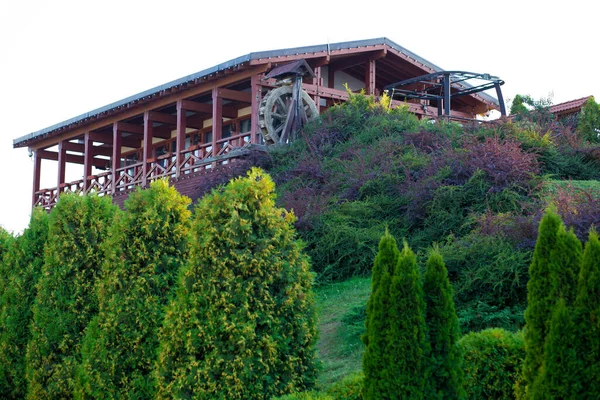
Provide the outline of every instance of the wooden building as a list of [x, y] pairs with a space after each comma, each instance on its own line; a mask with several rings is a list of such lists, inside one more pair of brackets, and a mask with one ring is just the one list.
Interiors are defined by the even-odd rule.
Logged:
[[[280, 113], [290, 99], [283, 94], [269, 95], [282, 83], [265, 76], [272, 70], [298, 60], [304, 60], [312, 71], [301, 79], [301, 86], [310, 104], [303, 103], [307, 110], [318, 113], [335, 103], [348, 99], [345, 83], [353, 91], [363, 90], [376, 97], [387, 84], [442, 70], [438, 67], [386, 38], [375, 39], [251, 53], [94, 110], [14, 140], [14, 147], [28, 147], [34, 160], [32, 205], [52, 208], [61, 192], [93, 192], [103, 195], [108, 194], [119, 204], [135, 186], [145, 186], [155, 179], [168, 177], [176, 186], [199, 179], [209, 170], [229, 162], [248, 146], [265, 144], [264, 133], [269, 129], [280, 129], [285, 116]], [[452, 101], [451, 110], [453, 116], [471, 118], [498, 107], [497, 99], [478, 92]], [[437, 117], [436, 109], [423, 102], [412, 100], [407, 105], [416, 115]], [[56, 186], [49, 188], [40, 188], [40, 175], [44, 169], [56, 171]], [[81, 179], [69, 182], [64, 179], [67, 166], [81, 169]], [[265, 107], [270, 113], [265, 121]]]

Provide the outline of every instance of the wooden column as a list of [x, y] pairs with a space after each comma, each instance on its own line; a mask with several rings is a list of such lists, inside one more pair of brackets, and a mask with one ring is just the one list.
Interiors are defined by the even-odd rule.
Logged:
[[89, 178], [92, 174], [92, 163], [94, 155], [93, 152], [93, 141], [90, 137], [90, 132], [86, 132], [84, 135], [84, 171], [83, 175], [84, 192], [87, 192], [89, 188]]
[[112, 160], [112, 187], [111, 191], [113, 195], [116, 193], [116, 187], [119, 176], [117, 170], [121, 167], [120, 163], [121, 157], [121, 150], [122, 134], [118, 127], [118, 122], [113, 122], [113, 134]]
[[222, 129], [222, 98], [218, 94], [218, 88], [213, 88], [212, 95], [212, 101], [213, 105], [212, 112], [212, 153], [213, 157], [217, 156], [218, 152], [217, 145], [217, 140], [221, 139]]
[[183, 102], [181, 99], [177, 101], [176, 109], [177, 111], [177, 118], [176, 151], [176, 178], [179, 178], [181, 174], [181, 165], [184, 159], [183, 152], [185, 149], [186, 125], [186, 111], [183, 107]]
[[331, 88], [335, 88], [335, 70], [334, 70], [332, 65], [330, 64], [328, 68], [328, 87]]
[[65, 181], [66, 157], [66, 148], [64, 144], [64, 140], [60, 140], [58, 144], [58, 165], [57, 182], [57, 186], [59, 193], [61, 190], [61, 186]]
[[375, 95], [376, 77], [376, 60], [370, 60], [366, 62], [365, 75], [365, 79], [366, 95]]
[[148, 173], [150, 169], [149, 166], [152, 155], [153, 122], [150, 119], [150, 111], [145, 111], [144, 116], [144, 133], [142, 169], [143, 173], [142, 180], [142, 187], [147, 187], [148, 183]]
[[255, 144], [259, 142], [259, 137], [260, 129], [258, 125], [259, 117], [259, 110], [260, 104], [262, 100], [262, 93], [260, 83], [260, 79], [258, 75], [253, 75], [251, 78], [251, 137], [251, 143]]
[[315, 77], [314, 79], [313, 77], [313, 84], [317, 86], [317, 94], [315, 94], [314, 99], [317, 109], [320, 114], [320, 95], [319, 95], [321, 83], [321, 67], [319, 66], [314, 69]]
[[37, 150], [34, 150], [32, 155], [33, 159], [34, 166], [33, 173], [33, 189], [32, 202], [32, 206], [34, 206], [37, 200], [37, 196], [36, 194], [40, 189], [40, 182], [41, 162], [42, 158], [38, 156]]

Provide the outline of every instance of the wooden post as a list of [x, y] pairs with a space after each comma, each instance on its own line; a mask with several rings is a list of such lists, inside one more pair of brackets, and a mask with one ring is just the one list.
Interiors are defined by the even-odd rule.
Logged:
[[212, 112], [212, 156], [216, 157], [218, 153], [217, 144], [217, 140], [221, 139], [222, 129], [222, 98], [218, 94], [218, 88], [213, 88], [212, 95], [212, 101], [213, 105]]
[[183, 152], [185, 149], [186, 123], [186, 111], [183, 107], [183, 102], [181, 99], [177, 101], [176, 109], [177, 111], [177, 118], [176, 151], [176, 155], [175, 159], [176, 163], [176, 178], [179, 178], [181, 174], [181, 168], [184, 157], [183, 156]]
[[149, 162], [152, 156], [152, 137], [153, 123], [150, 119], [150, 111], [144, 111], [144, 130], [143, 157], [142, 172], [143, 174], [141, 183], [142, 187], [147, 187], [148, 183]]
[[32, 203], [32, 207], [35, 206], [37, 199], [36, 193], [40, 190], [40, 182], [41, 162], [42, 158], [38, 156], [37, 150], [34, 150], [32, 155], [34, 164], [33, 175], [33, 188]]
[[118, 122], [113, 122], [113, 137], [112, 160], [112, 187], [111, 191], [113, 195], [116, 193], [116, 187], [119, 176], [117, 170], [121, 167], [120, 163], [121, 157], [121, 142], [122, 134], [118, 127]]
[[316, 105], [317, 109], [317, 110], [320, 114], [320, 95], [319, 95], [321, 83], [321, 67], [319, 66], [314, 69], [315, 77], [313, 80], [313, 84], [317, 86], [317, 92], [314, 97], [314, 101]]
[[259, 75], [253, 75], [251, 78], [251, 137], [251, 143], [255, 144], [259, 143], [259, 136], [260, 130], [258, 125], [259, 117], [259, 109], [261, 101], [262, 92], [260, 84], [260, 80]]
[[64, 140], [60, 140], [58, 144], [58, 164], [57, 183], [57, 187], [59, 194], [61, 191], [61, 186], [65, 181], [66, 156], [66, 148], [64, 145]]
[[92, 161], [94, 156], [93, 153], [93, 141], [90, 137], [90, 131], [84, 133], [84, 177], [83, 175], [84, 192], [87, 193], [89, 188], [89, 177], [92, 173]]
[[365, 73], [365, 77], [366, 95], [375, 95], [376, 77], [376, 60], [370, 60], [366, 64]]

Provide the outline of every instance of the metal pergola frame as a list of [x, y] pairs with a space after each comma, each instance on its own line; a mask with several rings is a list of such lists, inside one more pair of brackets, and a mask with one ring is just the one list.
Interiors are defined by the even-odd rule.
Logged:
[[[501, 89], [501, 87], [505, 82], [499, 78], [486, 73], [477, 73], [462, 71], [440, 71], [400, 81], [389, 85], [383, 88], [389, 93], [391, 98], [398, 97], [405, 99], [436, 100], [438, 107], [438, 116], [445, 116], [449, 117], [451, 113], [450, 105], [453, 98], [470, 95], [490, 89], [494, 88], [496, 91], [501, 115], [506, 117], [506, 109]], [[476, 84], [468, 83], [474, 80], [484, 81]]]

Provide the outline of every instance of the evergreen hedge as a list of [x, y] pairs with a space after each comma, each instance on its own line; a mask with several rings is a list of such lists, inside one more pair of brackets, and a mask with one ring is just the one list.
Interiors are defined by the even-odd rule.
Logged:
[[36, 207], [32, 212], [29, 226], [17, 240], [5, 260], [9, 275], [8, 284], [5, 291], [0, 295], [0, 398], [7, 399], [21, 399], [25, 397], [27, 385], [25, 377], [25, 351], [30, 335], [30, 325], [32, 318], [31, 308], [34, 302], [37, 292], [36, 284], [40, 276], [44, 260], [44, 250], [48, 235], [48, 215], [46, 211]]
[[102, 245], [116, 210], [109, 197], [87, 196], [64, 193], [50, 215], [48, 239], [44, 265], [37, 287], [37, 295], [33, 307], [33, 318], [26, 358], [27, 366], [26, 373], [28, 384], [27, 399], [60, 398], [71, 398], [73, 393], [73, 384], [76, 368], [80, 361], [80, 345], [85, 328], [99, 309], [95, 290], [96, 282], [104, 257]]
[[165, 179], [151, 183], [150, 188], [134, 192], [125, 203], [126, 212], [119, 215], [112, 227], [106, 245], [107, 251], [106, 260], [103, 266], [103, 277], [98, 286], [99, 312], [88, 326], [82, 348], [82, 363], [77, 382], [77, 398], [152, 398], [154, 393], [153, 375], [155, 356], [158, 346], [158, 329], [163, 319], [163, 309], [180, 268], [187, 257], [189, 227], [191, 214], [187, 208], [191, 200], [179, 194]]
[[308, 389], [313, 386], [316, 375], [314, 346], [316, 337], [316, 319], [308, 261], [295, 237], [294, 215], [274, 206], [274, 184], [270, 177], [258, 169], [252, 169], [246, 177], [233, 180], [227, 186], [204, 197], [195, 209], [190, 261], [182, 270], [177, 285], [176, 296], [167, 308], [164, 323], [159, 335], [160, 347], [156, 364], [157, 376], [157, 398], [240, 399], [262, 399]]

